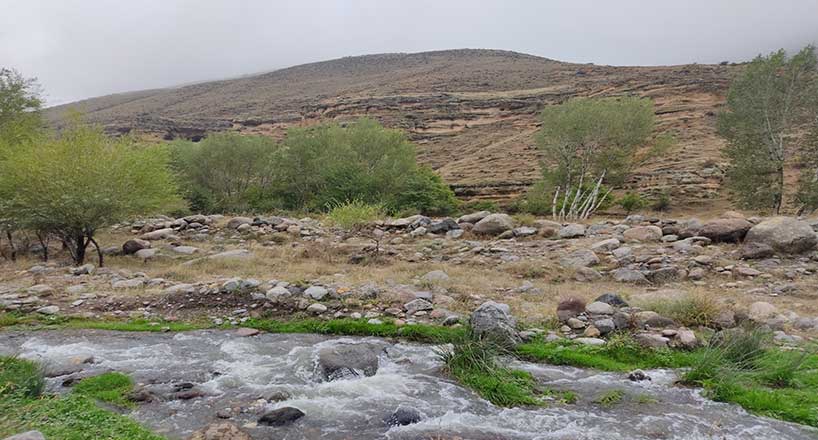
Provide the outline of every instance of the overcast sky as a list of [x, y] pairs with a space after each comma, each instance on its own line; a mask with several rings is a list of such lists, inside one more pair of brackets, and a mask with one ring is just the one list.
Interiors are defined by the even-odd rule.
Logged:
[[299, 0], [0, 0], [0, 66], [12, 66], [27, 76], [38, 76], [50, 104], [124, 91], [170, 86], [195, 81], [224, 78], [345, 56], [387, 52], [410, 52], [457, 48], [485, 48], [513, 50], [565, 61], [620, 65], [651, 65], [739, 61], [780, 48], [796, 50], [809, 43], [818, 42], [818, 0], [349, 0], [345, 1]]

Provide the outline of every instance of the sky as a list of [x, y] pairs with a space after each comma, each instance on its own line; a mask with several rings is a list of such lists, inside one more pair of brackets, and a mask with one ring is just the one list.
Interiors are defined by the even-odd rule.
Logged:
[[807, 44], [818, 43], [818, 0], [345, 0], [0, 0], [0, 67], [13, 67], [28, 77], [37, 77], [50, 105], [114, 93], [247, 75], [299, 64], [348, 56], [389, 52], [409, 52], [461, 48], [484, 48], [512, 50], [564, 61], [616, 65], [656, 65], [742, 61], [782, 48], [795, 52]]

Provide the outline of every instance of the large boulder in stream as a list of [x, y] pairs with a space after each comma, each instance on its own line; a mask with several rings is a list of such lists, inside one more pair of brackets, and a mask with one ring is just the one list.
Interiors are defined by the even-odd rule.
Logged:
[[502, 345], [513, 346], [523, 342], [516, 328], [516, 319], [512, 316], [508, 305], [491, 301], [487, 301], [480, 306], [471, 314], [470, 325], [474, 334], [478, 337], [486, 339], [490, 339]]
[[331, 381], [362, 376], [372, 376], [377, 372], [379, 355], [384, 349], [384, 345], [373, 343], [359, 343], [353, 344], [342, 343], [328, 347], [325, 347], [319, 350], [317, 364], [319, 372], [323, 380]]

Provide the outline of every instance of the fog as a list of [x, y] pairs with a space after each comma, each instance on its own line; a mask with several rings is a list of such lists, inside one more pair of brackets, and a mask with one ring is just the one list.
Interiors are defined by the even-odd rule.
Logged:
[[287, 1], [167, 0], [112, 1], [100, 0], [0, 0], [0, 67], [13, 67], [27, 76], [38, 76], [50, 105], [106, 94], [238, 76], [304, 63], [354, 55], [388, 52], [407, 52], [459, 48], [487, 48], [512, 50], [565, 61], [620, 65], [652, 65], [741, 61], [780, 48], [795, 50], [818, 40], [818, 0], [689, 0], [680, 2], [635, 0], [517, 0], [489, 1], [461, 0], [350, 0], [346, 1], [314, 0]]

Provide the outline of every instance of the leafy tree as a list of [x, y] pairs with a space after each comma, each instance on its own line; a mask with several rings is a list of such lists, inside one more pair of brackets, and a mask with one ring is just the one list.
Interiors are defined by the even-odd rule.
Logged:
[[798, 205], [799, 214], [815, 211], [818, 207], [818, 118], [817, 116], [811, 130], [805, 139], [802, 151], [802, 169], [799, 179], [798, 190], [795, 198]]
[[41, 111], [43, 102], [40, 96], [40, 88], [35, 78], [25, 78], [18, 71], [8, 68], [0, 68], [0, 141], [9, 144], [14, 144], [37, 133], [42, 128]]
[[732, 83], [727, 98], [727, 110], [719, 115], [719, 131], [727, 140], [726, 154], [731, 162], [727, 175], [730, 188], [734, 191], [743, 207], [769, 210], [779, 214], [783, 203], [785, 192], [784, 170], [785, 162], [793, 157], [795, 144], [800, 129], [815, 118], [818, 113], [818, 82], [815, 77], [818, 64], [814, 46], [808, 46], [792, 57], [783, 50], [755, 58]]
[[176, 194], [176, 185], [168, 168], [168, 153], [165, 147], [141, 145], [131, 138], [112, 139], [104, 135], [100, 129], [79, 125], [65, 129], [61, 136], [32, 141], [8, 151], [5, 160], [0, 161], [0, 193], [6, 196], [0, 203], [0, 211], [6, 212], [20, 225], [29, 229], [48, 232], [62, 241], [76, 264], [83, 264], [87, 247], [93, 243], [99, 258], [99, 265], [103, 266], [103, 256], [94, 236], [99, 229], [132, 216], [156, 213], [179, 205], [180, 201]]
[[648, 204], [638, 193], [628, 192], [620, 198], [616, 203], [625, 210], [627, 214], [631, 214], [633, 212], [643, 208]]
[[[537, 136], [538, 143], [545, 156], [543, 165], [544, 189], [532, 203], [541, 210], [544, 201], [550, 199], [554, 217], [580, 219], [588, 217], [607, 200], [608, 193], [600, 191], [602, 184], [617, 185], [623, 183], [635, 161], [636, 150], [647, 143], [653, 131], [655, 118], [652, 100], [633, 97], [615, 98], [576, 98], [559, 105], [546, 107], [541, 114], [542, 126]], [[528, 194], [530, 200], [534, 195]]]

